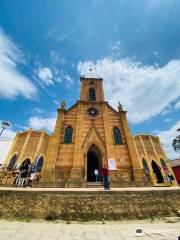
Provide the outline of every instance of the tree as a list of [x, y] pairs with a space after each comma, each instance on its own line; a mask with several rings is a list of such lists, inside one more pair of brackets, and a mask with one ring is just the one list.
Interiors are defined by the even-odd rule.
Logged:
[[[176, 152], [180, 151], [180, 135], [178, 135], [174, 140], [173, 138], [172, 144], [173, 148]], [[180, 128], [178, 128], [177, 131], [180, 132]]]

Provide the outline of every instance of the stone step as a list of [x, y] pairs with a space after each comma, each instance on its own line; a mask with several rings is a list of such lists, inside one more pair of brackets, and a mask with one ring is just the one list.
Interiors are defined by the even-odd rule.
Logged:
[[89, 188], [93, 187], [91, 188], [102, 188], [103, 187], [103, 183], [101, 182], [87, 182], [87, 187]]

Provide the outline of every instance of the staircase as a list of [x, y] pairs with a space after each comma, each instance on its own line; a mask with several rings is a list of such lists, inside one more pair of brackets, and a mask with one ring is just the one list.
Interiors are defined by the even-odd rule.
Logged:
[[87, 182], [87, 188], [103, 188], [103, 183], [101, 182]]

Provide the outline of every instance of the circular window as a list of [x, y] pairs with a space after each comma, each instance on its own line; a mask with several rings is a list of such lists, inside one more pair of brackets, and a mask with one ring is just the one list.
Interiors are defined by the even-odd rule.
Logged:
[[87, 112], [90, 116], [94, 117], [98, 115], [98, 110], [95, 108], [89, 108], [87, 111]]

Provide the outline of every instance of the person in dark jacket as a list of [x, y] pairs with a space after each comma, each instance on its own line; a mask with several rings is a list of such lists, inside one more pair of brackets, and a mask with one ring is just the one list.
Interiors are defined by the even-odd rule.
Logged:
[[110, 190], [109, 185], [109, 178], [108, 180], [109, 170], [107, 164], [105, 164], [101, 170], [103, 176], [104, 190]]
[[25, 181], [27, 177], [27, 173], [26, 170], [22, 170], [21, 173], [20, 182], [19, 180], [18, 187], [23, 187], [25, 185]]

